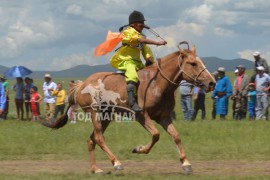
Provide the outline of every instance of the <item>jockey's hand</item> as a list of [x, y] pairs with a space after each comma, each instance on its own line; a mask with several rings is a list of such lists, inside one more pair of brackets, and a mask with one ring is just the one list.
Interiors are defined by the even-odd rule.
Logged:
[[158, 41], [156, 45], [159, 46], [168, 44], [167, 43], [167, 42], [163, 40], [162, 41]]
[[152, 65], [154, 63], [150, 60], [146, 60], [145, 66], [147, 67], [148, 66]]

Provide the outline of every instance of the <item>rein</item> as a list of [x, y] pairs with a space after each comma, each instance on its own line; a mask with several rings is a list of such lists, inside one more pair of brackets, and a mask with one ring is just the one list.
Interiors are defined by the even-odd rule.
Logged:
[[[182, 62], [183, 64], [183, 59], [181, 57], [181, 51], [180, 53], [177, 59], [178, 59], [178, 66], [180, 70], [176, 76], [177, 77], [179, 77], [182, 73], [184, 74], [195, 82], [195, 83], [200, 84], [200, 81], [197, 80], [202, 73], [206, 70], [206, 67], [205, 67], [197, 74], [195, 78], [192, 77], [183, 70], [183, 68], [181, 68]], [[176, 83], [168, 78], [163, 72], [160, 66], [159, 62], [158, 60], [157, 65], [158, 69], [163, 78], [164, 78], [172, 84], [177, 85], [175, 86], [179, 86], [182, 84], [180, 83], [181, 84]], [[184, 42], [180, 42], [179, 45], [183, 44], [187, 44], [188, 46], [188, 44], [185, 40]], [[180, 59], [182, 60], [180, 63]], [[188, 47], [189, 49], [189, 46]]]
[[[178, 84], [172, 81], [163, 73], [159, 64], [159, 61], [157, 61], [157, 66], [159, 71], [163, 78], [164, 78], [171, 83], [177, 86], [178, 86], [182, 83]], [[181, 73], [181, 68], [180, 71], [179, 76]], [[178, 62], [179, 62], [179, 61], [178, 60]]]

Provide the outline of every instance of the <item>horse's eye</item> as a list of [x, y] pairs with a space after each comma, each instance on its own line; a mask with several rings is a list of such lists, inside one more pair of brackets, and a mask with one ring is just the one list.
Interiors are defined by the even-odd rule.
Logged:
[[198, 65], [195, 63], [190, 63], [192, 67], [193, 66], [194, 67]]

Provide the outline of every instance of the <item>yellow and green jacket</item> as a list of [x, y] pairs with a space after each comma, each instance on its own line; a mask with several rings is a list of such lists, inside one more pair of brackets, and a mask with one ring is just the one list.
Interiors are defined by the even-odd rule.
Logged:
[[140, 54], [141, 52], [145, 60], [150, 59], [153, 63], [154, 59], [153, 54], [149, 46], [146, 45], [139, 42], [138, 39], [142, 38], [145, 36], [144, 35], [140, 33], [133, 28], [132, 27], [128, 27], [128, 28], [121, 32], [124, 34], [124, 39], [123, 37], [122, 42], [123, 46], [120, 47], [112, 57], [110, 60], [111, 65], [115, 68], [121, 70], [126, 70], [126, 69], [125, 65], [127, 61], [131, 62], [137, 66], [137, 69], [141, 69], [144, 68], [144, 64], [142, 62], [140, 58]]

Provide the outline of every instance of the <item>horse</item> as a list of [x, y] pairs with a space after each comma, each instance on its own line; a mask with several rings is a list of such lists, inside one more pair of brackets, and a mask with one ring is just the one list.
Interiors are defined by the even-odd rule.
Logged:
[[[172, 53], [156, 61], [151, 65], [144, 68], [138, 71], [139, 80], [139, 84], [137, 92], [137, 98], [139, 106], [143, 109], [141, 112], [134, 112], [136, 120], [151, 134], [152, 138], [150, 142], [143, 146], [138, 146], [133, 149], [133, 153], [148, 154], [158, 140], [159, 140], [160, 134], [152, 121], [155, 121], [164, 128], [173, 139], [178, 149], [180, 162], [182, 163], [182, 168], [185, 173], [192, 173], [191, 163], [187, 159], [179, 134], [173, 124], [171, 114], [175, 105], [175, 92], [182, 80], [184, 80], [204, 89], [207, 92], [211, 91], [215, 85], [215, 80], [209, 72], [201, 59], [196, 54], [196, 48], [194, 44], [190, 50], [188, 42], [185, 41], [178, 44], [178, 51]], [[127, 110], [129, 106], [125, 78], [123, 75], [113, 72], [99, 72], [91, 75], [83, 82], [78, 83], [69, 91], [69, 106], [65, 114], [54, 121], [47, 121], [42, 124], [53, 129], [58, 129], [62, 127], [67, 123], [69, 111], [73, 106], [78, 105], [82, 108], [85, 113], [90, 113], [94, 129], [87, 141], [88, 149], [90, 157], [90, 166], [92, 173], [103, 173], [104, 171], [97, 166], [94, 153], [96, 144], [107, 154], [115, 170], [122, 170], [123, 166], [106, 144], [103, 134], [112, 120], [110, 115], [107, 120], [100, 120], [97, 115], [110, 112], [107, 110], [106, 112], [90, 106], [94, 98], [90, 97], [97, 94], [85, 93], [89, 86], [97, 89], [100, 84], [108, 91], [118, 93], [122, 99], [117, 99], [117, 107], [125, 107]], [[188, 48], [181, 48], [182, 44], [186, 44]], [[121, 112], [120, 108], [117, 108], [116, 111]], [[110, 102], [109, 98], [106, 102]], [[109, 96], [104, 97], [111, 98]]]

